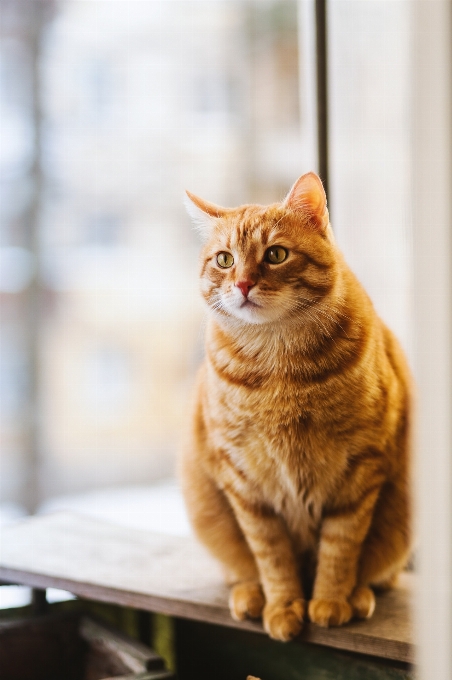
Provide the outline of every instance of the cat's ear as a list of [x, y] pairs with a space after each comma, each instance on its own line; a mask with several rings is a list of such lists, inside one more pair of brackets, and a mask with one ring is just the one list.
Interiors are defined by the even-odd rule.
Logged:
[[309, 215], [311, 224], [323, 233], [327, 229], [329, 222], [329, 217], [327, 207], [326, 195], [320, 178], [313, 172], [309, 172], [301, 177], [295, 182], [283, 203], [284, 206], [294, 211], [299, 211]]
[[185, 206], [188, 213], [194, 222], [197, 229], [204, 238], [208, 237], [214, 226], [217, 219], [224, 217], [229, 211], [225, 208], [210, 203], [200, 198], [188, 191], [186, 191]]

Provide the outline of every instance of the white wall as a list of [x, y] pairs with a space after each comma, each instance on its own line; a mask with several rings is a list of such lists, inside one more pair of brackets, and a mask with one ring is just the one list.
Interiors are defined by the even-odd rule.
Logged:
[[450, 680], [452, 673], [452, 475], [451, 464], [452, 438], [451, 422], [452, 408], [452, 365], [451, 358], [452, 336], [452, 245], [451, 238], [452, 138], [452, 6], [449, 0], [423, 0], [410, 3], [412, 13], [413, 135], [413, 207], [414, 263], [415, 366], [419, 394], [416, 478], [419, 544], [418, 566], [420, 579], [417, 597], [417, 628], [419, 644], [420, 680]]

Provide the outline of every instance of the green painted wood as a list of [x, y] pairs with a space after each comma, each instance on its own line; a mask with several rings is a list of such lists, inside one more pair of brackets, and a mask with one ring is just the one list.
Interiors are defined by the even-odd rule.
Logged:
[[167, 668], [172, 671], [176, 671], [176, 665], [175, 622], [174, 618], [161, 614], [152, 614], [152, 635], [151, 646], [164, 660]]
[[413, 680], [413, 672], [406, 664], [384, 661], [371, 657], [337, 651], [322, 646], [297, 642], [281, 643], [254, 633], [180, 619], [176, 619], [176, 639], [178, 680], [246, 680], [248, 673], [264, 680]]

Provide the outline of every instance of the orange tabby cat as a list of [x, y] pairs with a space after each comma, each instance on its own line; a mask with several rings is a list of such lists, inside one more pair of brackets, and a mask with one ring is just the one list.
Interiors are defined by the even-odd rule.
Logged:
[[[376, 603], [371, 586], [391, 587], [406, 562], [410, 547], [409, 450], [410, 403], [409, 373], [400, 345], [376, 313], [369, 298], [345, 262], [333, 239], [322, 183], [313, 172], [299, 178], [284, 201], [270, 206], [247, 205], [232, 209], [218, 207], [189, 194], [188, 209], [207, 238], [201, 256], [201, 291], [210, 310], [206, 340], [206, 356], [198, 377], [191, 429], [182, 460], [182, 483], [189, 515], [197, 535], [224, 567], [231, 589], [230, 608], [234, 619], [263, 616], [265, 630], [275, 639], [289, 640], [299, 633], [305, 615], [321, 626], [341, 625], [354, 617], [370, 618]], [[306, 612], [305, 593], [310, 599]]]

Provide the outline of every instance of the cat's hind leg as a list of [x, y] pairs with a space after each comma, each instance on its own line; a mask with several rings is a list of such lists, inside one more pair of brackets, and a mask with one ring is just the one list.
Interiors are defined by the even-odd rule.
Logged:
[[375, 608], [375, 599], [374, 590], [379, 591], [390, 589], [396, 585], [399, 574], [404, 567], [406, 563], [410, 547], [410, 541], [408, 501], [404, 493], [405, 489], [400, 490], [394, 485], [385, 485], [380, 495], [368, 534], [363, 544], [358, 570], [358, 583], [349, 599], [349, 603], [352, 607], [354, 618], [370, 618]]
[[235, 620], [242, 620], [248, 617], [257, 619], [261, 616], [265, 603], [265, 599], [260, 583], [258, 571], [254, 557], [238, 524], [228, 499], [198, 462], [195, 466], [188, 461], [182, 468], [182, 485], [187, 509], [192, 526], [200, 540], [221, 563], [227, 584], [232, 586], [229, 602], [231, 614]]
[[371, 617], [375, 609], [376, 602], [374, 593], [372, 589], [366, 586], [357, 586], [352, 593], [349, 599], [349, 602], [352, 608], [354, 617], [360, 619], [366, 619]]
[[375, 609], [376, 603], [374, 591], [381, 592], [391, 589], [396, 586], [398, 580], [399, 570], [390, 577], [376, 584], [372, 584], [373, 587], [361, 586], [357, 586], [350, 597], [349, 602], [352, 607], [354, 617], [360, 619], [366, 619], [371, 617]]
[[376, 603], [374, 590], [380, 592], [391, 589], [396, 585], [398, 578], [400, 572], [396, 572], [392, 577], [377, 584], [372, 583], [372, 587], [362, 585], [360, 586], [356, 586], [349, 599], [349, 602], [353, 610], [353, 618], [366, 619], [371, 617], [375, 609]]
[[410, 534], [410, 519], [409, 504], [405, 488], [399, 488], [395, 485], [388, 484], [382, 489], [370, 528], [362, 547], [362, 551], [358, 571], [358, 584], [369, 585], [378, 590], [386, 590], [395, 586], [399, 575], [406, 565], [410, 554], [411, 547]]
[[371, 584], [372, 587], [361, 585], [356, 586], [349, 599], [349, 602], [353, 610], [353, 618], [366, 619], [371, 617], [375, 609], [376, 603], [374, 591], [381, 592], [391, 589], [396, 586], [400, 572], [400, 567], [397, 567], [393, 574], [378, 581], [374, 580]]

